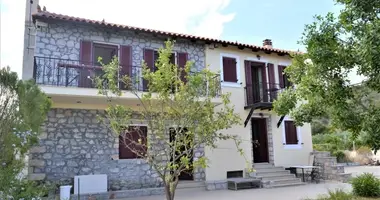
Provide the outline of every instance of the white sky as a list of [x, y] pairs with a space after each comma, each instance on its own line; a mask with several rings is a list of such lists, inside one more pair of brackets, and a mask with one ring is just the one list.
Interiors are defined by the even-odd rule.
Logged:
[[[47, 11], [80, 17], [98, 20], [104, 19], [108, 22], [116, 23], [169, 31], [194, 34], [208, 37], [219, 38], [223, 32], [224, 25], [234, 19], [235, 13], [230, 13], [222, 14], [222, 12], [229, 4], [231, 0], [126, 0], [110, 0], [106, 1], [102, 0], [40, 0], [39, 5], [46, 6]], [[25, 9], [26, 2], [31, 0], [0, 0], [1, 4], [0, 43], [0, 67], [9, 66], [20, 75], [22, 67], [23, 41]]]

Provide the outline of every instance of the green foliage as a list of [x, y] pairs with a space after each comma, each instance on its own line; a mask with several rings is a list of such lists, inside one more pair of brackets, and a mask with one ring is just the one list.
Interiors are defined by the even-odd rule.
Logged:
[[352, 179], [351, 183], [353, 188], [353, 193], [358, 196], [365, 197], [380, 197], [380, 179], [376, 178], [373, 174], [367, 173], [364, 174], [359, 176]]
[[[0, 69], [0, 158], [0, 198], [2, 194], [4, 199], [20, 197], [28, 197], [28, 195], [34, 195], [38, 193], [37, 191], [32, 191], [32, 188], [37, 189], [33, 182], [23, 180], [21, 172], [24, 166], [23, 157], [30, 147], [38, 141], [37, 137], [40, 129], [40, 126], [46, 118], [47, 113], [50, 107], [51, 103], [47, 96], [41, 92], [37, 85], [34, 84], [33, 81], [26, 81], [18, 80], [17, 74], [13, 72], [8, 68]], [[26, 191], [20, 191], [20, 188], [24, 188]]]
[[354, 200], [355, 198], [352, 194], [348, 193], [341, 189], [334, 190], [336, 191], [329, 190], [328, 195], [320, 196], [322, 197], [317, 198], [317, 200]]
[[[328, 13], [325, 17], [317, 16], [312, 24], [306, 25], [304, 33], [300, 43], [306, 46], [307, 53], [301, 54], [295, 54], [291, 66], [287, 67], [285, 72], [296, 87], [291, 88], [274, 103], [274, 109], [279, 115], [291, 114], [298, 124], [307, 123], [326, 115], [331, 120], [331, 124], [334, 128], [351, 132], [355, 139], [359, 134], [366, 133], [371, 139], [366, 141], [374, 151], [380, 149], [380, 107], [379, 100], [376, 96], [380, 90], [380, 59], [380, 19], [378, 14], [380, 10], [380, 0], [336, 0], [343, 8], [338, 16]], [[350, 80], [349, 73], [355, 73], [366, 77], [366, 81], [359, 85], [353, 85]]]
[[[138, 99], [138, 107], [132, 107], [119, 103], [118, 99], [125, 91], [120, 91], [116, 75], [119, 65], [116, 57], [110, 64], [103, 65], [104, 75], [95, 79], [99, 90], [99, 94], [106, 96], [110, 104], [106, 111], [106, 115], [103, 120], [113, 131], [117, 137], [121, 134], [122, 138], [128, 140], [124, 145], [143, 159], [155, 170], [163, 182], [168, 200], [173, 200], [180, 173], [186, 170], [193, 170], [199, 167], [206, 168], [208, 159], [203, 155], [197, 155], [196, 160], [193, 156], [196, 149], [201, 148], [215, 148], [220, 140], [233, 140], [237, 147], [237, 151], [244, 157], [244, 152], [239, 146], [242, 141], [234, 135], [227, 134], [222, 131], [240, 123], [240, 116], [234, 113], [234, 109], [230, 102], [230, 94], [220, 94], [220, 84], [219, 75], [206, 68], [198, 72], [192, 62], [187, 62], [183, 70], [169, 61], [172, 51], [173, 43], [168, 41], [165, 48], [160, 49], [155, 71], [151, 71], [143, 62], [143, 78], [148, 84], [148, 90], [144, 92], [139, 91], [143, 83], [139, 76], [124, 76], [121, 81], [123, 86]], [[126, 128], [130, 124], [148, 124], [147, 142], [145, 140], [141, 130], [136, 130], [140, 133], [138, 141], [133, 141], [126, 135], [131, 131]], [[214, 99], [220, 99], [221, 103], [215, 104]], [[141, 147], [147, 149], [147, 151], [141, 151]]]
[[337, 158], [337, 162], [341, 163], [346, 161], [346, 156], [344, 152], [345, 151], [339, 150], [332, 153], [334, 154], [331, 154]]

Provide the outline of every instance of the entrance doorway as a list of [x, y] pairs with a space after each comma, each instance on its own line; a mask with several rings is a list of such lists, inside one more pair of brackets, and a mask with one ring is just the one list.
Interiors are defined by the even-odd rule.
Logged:
[[254, 163], [268, 163], [269, 161], [268, 143], [267, 132], [267, 126], [266, 119], [264, 118], [253, 118], [251, 119], [252, 129], [252, 137], [253, 153]]
[[[189, 143], [187, 144], [186, 142], [178, 141], [180, 139], [176, 138], [176, 133], [177, 133], [174, 128], [171, 128], [170, 131], [170, 142], [172, 142], [177, 139], [177, 141], [181, 143], [183, 145], [179, 147], [178, 146], [174, 154], [174, 156], [176, 156], [180, 155], [185, 151], [189, 149], [191, 149], [191, 145], [190, 141], [193, 139], [189, 134], [187, 139], [184, 138], [188, 136], [181, 135], [183, 136], [180, 137]], [[190, 169], [183, 170], [179, 175], [178, 179], [181, 180], [194, 180], [193, 173], [193, 168], [191, 164], [189, 168]], [[189, 163], [192, 163], [193, 161], [193, 151], [189, 151], [187, 156], [186, 155], [184, 155], [189, 158]], [[186, 127], [181, 130], [185, 133], [179, 133], [181, 134], [185, 134], [187, 131]], [[180, 159], [177, 159], [175, 160], [176, 164], [180, 164]], [[173, 159], [173, 156], [172, 154], [171, 161], [172, 163]]]

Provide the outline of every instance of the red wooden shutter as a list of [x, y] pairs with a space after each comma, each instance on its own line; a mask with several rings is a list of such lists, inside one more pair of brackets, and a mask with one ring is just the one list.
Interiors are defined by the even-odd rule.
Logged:
[[283, 74], [284, 66], [280, 65], [278, 65], [278, 72], [279, 80], [280, 88], [284, 88], [285, 87], [284, 83]]
[[[130, 139], [130, 133], [126, 133], [125, 135], [123, 134], [122, 133], [119, 137], [119, 159], [129, 159], [134, 158], [134, 153], [129, 149], [132, 148]], [[127, 138], [124, 138], [125, 137]]]
[[[121, 68], [120, 73], [120, 78], [124, 77], [125, 76], [131, 76], [132, 74], [132, 68], [131, 64], [132, 60], [132, 54], [131, 47], [129, 46], [120, 45], [120, 64]], [[125, 85], [122, 81], [120, 81], [119, 88], [122, 89], [127, 89]]]
[[274, 64], [270, 63], [267, 64], [268, 70], [269, 86], [270, 100], [271, 102], [276, 98], [277, 94], [276, 92], [277, 88], [275, 83], [275, 79]]
[[275, 88], [276, 88], [275, 85], [275, 77], [274, 68], [274, 64], [270, 63], [267, 64], [268, 68], [268, 72], [269, 82], [269, 87], [270, 89]]
[[285, 121], [285, 132], [286, 140], [286, 144], [298, 144], [297, 128], [296, 127], [293, 121]]
[[251, 63], [250, 61], [246, 61], [244, 62], [245, 66], [245, 75], [246, 87], [246, 91], [247, 105], [249, 105], [253, 104], [253, 93], [252, 78]]
[[236, 59], [234, 58], [223, 57], [223, 77], [224, 82], [237, 82], [238, 80], [237, 81], [236, 63]]
[[268, 94], [269, 96], [268, 90], [267, 83], [268, 85], [267, 80], [267, 76], [266, 78], [267, 73], [266, 72], [266, 67], [264, 63], [261, 68], [262, 70], [262, 80], [263, 96], [263, 102], [268, 102]]
[[178, 65], [181, 71], [181, 76], [180, 76], [182, 81], [185, 83], [187, 82], [186, 78], [185, 77], [185, 66], [188, 58], [188, 54], [186, 53], [178, 53]]
[[[147, 65], [151, 71], [153, 71], [155, 66], [154, 54], [154, 50], [148, 49], [144, 49], [144, 60]], [[144, 79], [143, 82], [143, 90], [145, 90], [145, 92], [148, 88], [148, 81]]]
[[[80, 64], [90, 66], [92, 66], [92, 42], [82, 40], [80, 44]], [[92, 81], [87, 77], [90, 76], [90, 69], [84, 67], [79, 70], [80, 74], [78, 82], [78, 86], [81, 87], [91, 87], [92, 85]]]

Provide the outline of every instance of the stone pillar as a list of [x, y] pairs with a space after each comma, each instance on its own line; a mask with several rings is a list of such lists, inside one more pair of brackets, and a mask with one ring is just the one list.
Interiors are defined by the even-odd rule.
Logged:
[[34, 51], [36, 36], [36, 29], [33, 23], [32, 16], [32, 14], [37, 12], [37, 8], [39, 1], [40, 0], [26, 0], [25, 20], [24, 39], [23, 60], [22, 80], [28, 80], [32, 78], [33, 78], [34, 58]]

